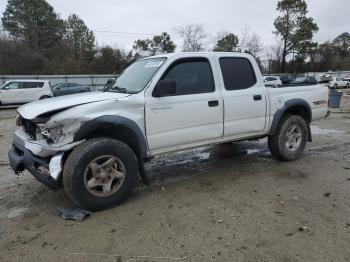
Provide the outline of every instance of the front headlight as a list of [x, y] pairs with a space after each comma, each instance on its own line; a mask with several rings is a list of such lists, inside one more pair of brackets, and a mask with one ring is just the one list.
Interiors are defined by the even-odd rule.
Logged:
[[39, 125], [40, 133], [43, 135], [47, 138], [49, 142], [53, 143], [57, 143], [63, 140], [64, 136], [63, 131], [63, 126], [61, 125], [50, 128], [47, 128], [40, 126]]

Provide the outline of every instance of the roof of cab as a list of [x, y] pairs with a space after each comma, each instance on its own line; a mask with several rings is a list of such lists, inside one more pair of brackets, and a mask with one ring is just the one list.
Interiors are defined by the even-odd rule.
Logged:
[[162, 54], [154, 56], [146, 57], [143, 59], [152, 58], [163, 58], [161, 57], [171, 58], [176, 56], [185, 57], [203, 55], [208, 56], [206, 55], [224, 56], [226, 55], [244, 57], [251, 57], [251, 55], [246, 53], [240, 52], [175, 52], [177, 53], [172, 53]]

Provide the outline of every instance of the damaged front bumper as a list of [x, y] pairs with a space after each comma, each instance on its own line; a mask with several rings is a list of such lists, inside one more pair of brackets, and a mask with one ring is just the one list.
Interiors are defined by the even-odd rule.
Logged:
[[13, 145], [8, 153], [10, 165], [16, 174], [25, 170], [28, 170], [37, 180], [53, 190], [56, 190], [62, 187], [60, 176], [62, 169], [62, 160], [64, 156], [64, 152], [69, 150], [76, 146], [78, 143], [69, 144], [62, 147], [50, 148], [28, 140], [25, 134], [22, 130], [16, 130]]

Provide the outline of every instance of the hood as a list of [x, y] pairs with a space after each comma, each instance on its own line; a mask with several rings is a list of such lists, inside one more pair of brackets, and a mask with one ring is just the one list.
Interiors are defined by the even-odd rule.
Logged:
[[52, 98], [45, 99], [29, 103], [22, 106], [18, 108], [18, 112], [23, 118], [31, 120], [42, 114], [49, 113], [55, 111], [62, 110], [76, 106], [89, 103], [110, 100], [114, 100], [126, 97], [131, 94], [118, 93], [108, 92], [88, 92], [90, 93], [85, 93], [63, 96]]

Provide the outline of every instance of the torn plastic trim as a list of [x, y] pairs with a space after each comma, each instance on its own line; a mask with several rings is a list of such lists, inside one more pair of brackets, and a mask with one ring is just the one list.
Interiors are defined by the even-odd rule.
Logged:
[[52, 146], [50, 147], [42, 145], [35, 141], [30, 141], [28, 140], [26, 135], [22, 129], [19, 129], [15, 131], [14, 140], [14, 142], [22, 146], [30, 151], [35, 155], [41, 157], [49, 157], [58, 153], [63, 152], [70, 150], [78, 145], [84, 141], [84, 140], [66, 144], [61, 146]]
[[80, 141], [78, 142], [72, 143], [64, 145], [65, 146], [54, 148], [56, 147], [45, 147], [41, 145], [35, 143], [25, 142], [25, 148], [32, 152], [35, 155], [42, 157], [48, 157], [53, 155], [59, 152], [66, 151], [70, 150], [78, 145], [84, 141]]
[[52, 157], [49, 163], [49, 172], [51, 177], [56, 181], [57, 181], [61, 178], [60, 177], [62, 170], [62, 159], [64, 155], [63, 151], [62, 153], [57, 154]]

